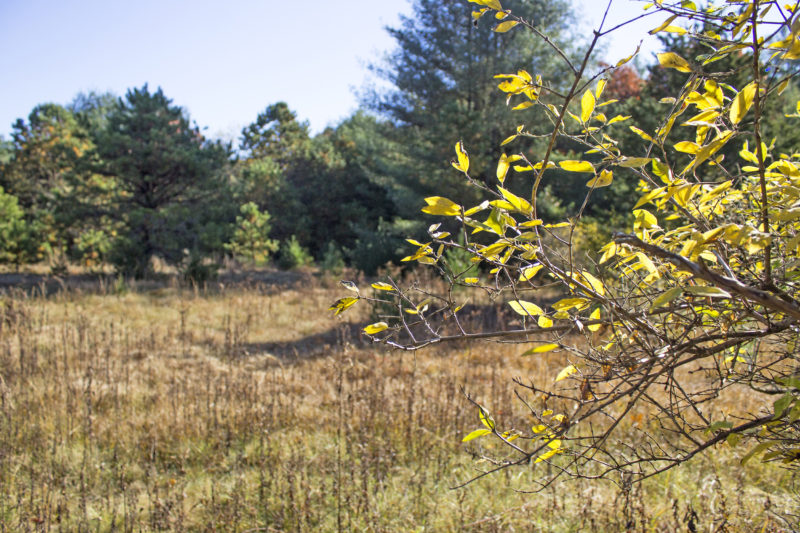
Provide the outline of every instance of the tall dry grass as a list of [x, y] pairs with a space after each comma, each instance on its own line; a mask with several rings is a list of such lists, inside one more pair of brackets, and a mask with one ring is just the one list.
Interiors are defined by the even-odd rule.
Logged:
[[[528, 425], [522, 405], [513, 398], [512, 378], [550, 375], [564, 365], [558, 354], [521, 359], [519, 347], [499, 344], [452, 346], [413, 354], [394, 352], [363, 343], [356, 324], [333, 319], [324, 309], [340, 294], [340, 288], [306, 277], [285, 288], [236, 282], [199, 289], [166, 283], [137, 286], [117, 282], [58, 289], [5, 290], [0, 306], [0, 531], [718, 531], [789, 531], [782, 517], [796, 500], [788, 473], [762, 464], [740, 468], [735, 451], [724, 448], [624, 493], [608, 482], [567, 482], [535, 495], [516, 491], [532, 487], [533, 468], [509, 470], [454, 491], [449, 489], [485, 467], [470, 454], [494, 445], [487, 438], [462, 446], [460, 438], [478, 425], [476, 414], [463, 397], [462, 387], [490, 408], [502, 427]], [[356, 309], [351, 320], [368, 318]]]

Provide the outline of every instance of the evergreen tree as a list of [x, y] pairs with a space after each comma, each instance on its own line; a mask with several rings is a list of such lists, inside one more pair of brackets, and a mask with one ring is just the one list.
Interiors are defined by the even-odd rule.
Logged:
[[227, 223], [235, 214], [227, 200], [224, 173], [230, 152], [228, 147], [218, 142], [209, 142], [203, 137], [182, 108], [173, 105], [160, 88], [152, 94], [146, 85], [140, 89], [131, 89], [108, 115], [107, 124], [97, 139], [97, 150], [103, 174], [114, 177], [116, 188], [110, 212], [121, 224], [119, 237], [112, 252], [112, 261], [126, 274], [142, 276], [147, 272], [153, 257], [157, 256], [175, 265], [185, 258], [186, 253], [201, 254], [220, 248], [227, 238], [221, 234], [221, 220]]
[[[471, 205], [479, 196], [477, 189], [463, 184], [449, 169], [455, 141], [462, 140], [474, 167], [486, 182], [493, 180], [495, 167], [489, 164], [500, 156], [499, 144], [524, 121], [524, 115], [515, 114], [507, 107], [505, 96], [497, 88], [500, 81], [493, 76], [499, 73], [515, 73], [520, 69], [555, 80], [556, 62], [554, 50], [533, 37], [530, 32], [497, 33], [492, 30], [497, 21], [492, 17], [473, 18], [472, 11], [475, 5], [456, 0], [415, 0], [413, 16], [401, 18], [401, 26], [387, 29], [398, 47], [383, 63], [372, 65], [373, 72], [391, 84], [389, 91], [367, 91], [363, 96], [363, 104], [369, 109], [392, 121], [397, 127], [386, 131], [396, 150], [381, 155], [387, 161], [384, 165], [395, 183], [394, 196], [403, 217], [415, 218], [426, 195], [442, 194], [458, 202]], [[569, 46], [565, 44], [571, 15], [567, 3], [562, 1], [517, 0], [505, 2], [514, 12], [522, 14], [562, 44], [562, 49], [569, 55]], [[542, 144], [531, 138], [515, 140], [513, 151], [528, 151]], [[511, 176], [508, 185], [513, 188], [524, 179]], [[542, 129], [529, 124], [528, 129], [535, 132]]]

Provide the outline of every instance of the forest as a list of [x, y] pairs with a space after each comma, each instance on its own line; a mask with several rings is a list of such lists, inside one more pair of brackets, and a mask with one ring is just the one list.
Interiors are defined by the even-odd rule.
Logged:
[[[469, 6], [456, 2], [417, 2], [416, 15], [390, 31], [398, 46], [391, 56], [371, 66], [392, 88], [381, 92], [366, 88], [361, 92], [362, 109], [338, 125], [311, 137], [308, 125], [283, 102], [271, 103], [246, 127], [235, 145], [205, 138], [186, 112], [157, 87], [133, 87], [124, 95], [85, 93], [64, 104], [42, 103], [13, 125], [12, 136], [0, 145], [1, 262], [13, 266], [45, 262], [57, 271], [70, 263], [96, 269], [108, 264], [122, 276], [146, 277], [156, 258], [194, 278], [207, 279], [227, 256], [251, 265], [275, 264], [284, 270], [314, 262], [327, 268], [350, 266], [369, 274], [405, 255], [405, 239], [424, 237], [424, 223], [417, 215], [425, 197], [436, 193], [467, 203], [477, 198], [475, 189], [448, 171], [455, 132], [470, 147], [474, 166], [486, 167], [500, 155], [500, 143], [517, 124], [498, 89], [495, 74], [527, 65], [544, 77], [557, 78], [558, 67], [546, 46], [533, 35], [494, 33], [484, 20], [473, 26]], [[638, 123], [653, 122], [658, 101], [680, 86], [680, 79], [652, 66], [641, 71], [626, 65], [613, 72], [606, 89]], [[633, 201], [630, 194], [636, 178], [632, 175], [591, 204], [589, 215], [600, 231], [610, 219], [619, 225]], [[567, 2], [522, 3], [560, 44], [579, 39], [571, 28], [574, 20]], [[553, 221], [583, 200], [583, 186], [563, 173], [548, 185], [545, 217]], [[569, 159], [578, 146], [565, 142], [556, 147], [557, 158]], [[664, 46], [679, 51], [691, 46], [688, 39], [671, 39]], [[542, 143], [531, 137], [521, 149], [540, 150]], [[634, 146], [641, 139], [631, 134], [621, 142]]]
[[763, 0], [660, 1], [635, 6], [652, 16], [661, 47], [655, 57], [607, 57], [600, 38], [618, 29], [600, 21], [583, 34], [568, 0], [413, 0], [413, 13], [388, 29], [396, 48], [368, 67], [385, 85], [361, 87], [357, 112], [318, 134], [284, 102], [269, 102], [233, 143], [212, 138], [160, 88], [145, 84], [120, 95], [86, 92], [65, 103], [41, 103], [13, 124], [11, 139], [0, 139], [0, 530], [196, 531], [793, 531], [800, 526], [797, 467], [800, 450], [800, 284], [800, 82], [800, 5]]

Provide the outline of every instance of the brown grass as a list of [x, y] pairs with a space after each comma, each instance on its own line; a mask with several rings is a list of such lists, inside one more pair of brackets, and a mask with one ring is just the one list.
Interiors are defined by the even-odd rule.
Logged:
[[[516, 492], [531, 487], [535, 468], [509, 470], [458, 490], [449, 489], [485, 467], [467, 452], [493, 446], [489, 439], [462, 446], [461, 437], [478, 426], [477, 416], [460, 391], [463, 387], [492, 410], [501, 426], [526, 423], [521, 404], [513, 399], [512, 377], [551, 375], [564, 365], [562, 355], [519, 358], [519, 347], [493, 344], [440, 348], [414, 354], [388, 351], [361, 341], [357, 325], [332, 318], [324, 309], [342, 293], [341, 288], [303, 275], [281, 290], [274, 284], [238, 280], [200, 290], [167, 283], [137, 287], [109, 281], [93, 292], [89, 285], [64, 290], [7, 291], [0, 306], [0, 531], [626, 531], [789, 531], [782, 519], [795, 500], [787, 472], [764, 464], [739, 468], [737, 452], [724, 448], [622, 494], [611, 482], [567, 482], [539, 494]], [[355, 309], [349, 320], [367, 319], [366, 311]]]

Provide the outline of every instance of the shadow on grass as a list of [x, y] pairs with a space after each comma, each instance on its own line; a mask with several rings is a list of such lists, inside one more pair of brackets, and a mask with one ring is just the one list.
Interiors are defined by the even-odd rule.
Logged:
[[229, 270], [223, 272], [215, 279], [199, 283], [187, 281], [178, 273], [159, 273], [153, 274], [144, 279], [130, 279], [107, 273], [85, 273], [58, 275], [25, 272], [15, 273], [10, 272], [0, 273], [0, 295], [12, 292], [21, 292], [31, 296], [51, 296], [65, 292], [72, 292], [94, 294], [119, 294], [127, 292], [143, 293], [173, 288], [196, 290], [204, 294], [220, 293], [229, 288], [252, 289], [270, 293], [297, 288], [313, 281], [315, 277], [314, 271], [283, 271], [268, 269], [261, 270]]

